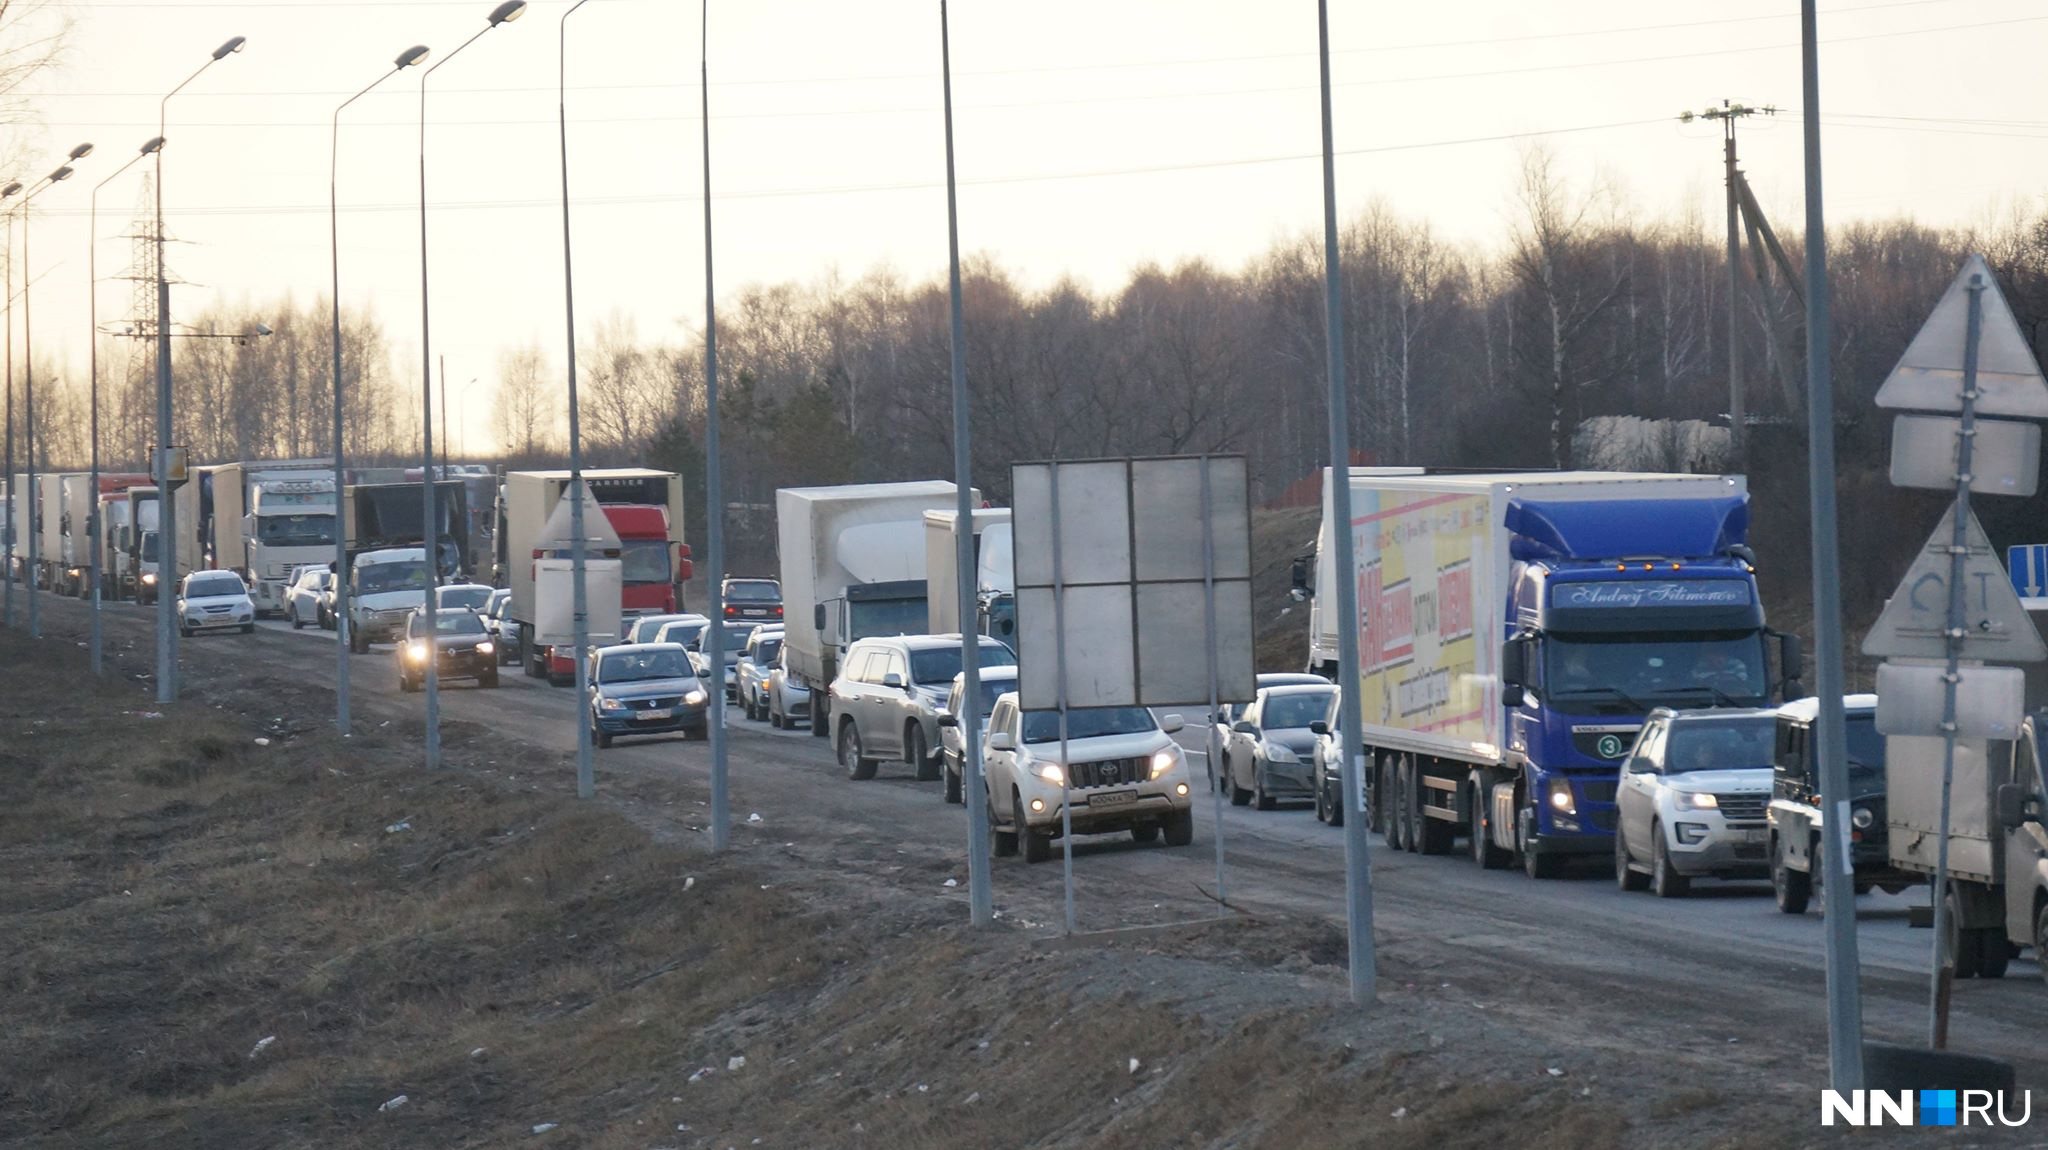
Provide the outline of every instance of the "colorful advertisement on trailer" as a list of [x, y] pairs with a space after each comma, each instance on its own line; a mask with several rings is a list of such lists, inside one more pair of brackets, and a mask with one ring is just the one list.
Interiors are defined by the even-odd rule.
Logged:
[[1494, 585], [1489, 495], [1359, 488], [1354, 487], [1354, 531], [1359, 605], [1362, 727], [1403, 733], [1422, 745], [1498, 745], [1497, 683], [1494, 674], [1502, 605], [1484, 597]]

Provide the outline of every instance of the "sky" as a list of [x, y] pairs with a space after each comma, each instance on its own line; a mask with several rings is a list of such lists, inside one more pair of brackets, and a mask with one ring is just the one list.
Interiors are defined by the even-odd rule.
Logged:
[[[491, 447], [489, 405], [500, 350], [536, 340], [561, 364], [565, 336], [558, 67], [564, 67], [578, 333], [619, 312], [647, 339], [693, 340], [706, 315], [698, 5], [682, 0], [589, 0], [562, 28], [570, 0], [541, 0], [451, 57], [491, 11], [483, 0], [50, 0], [74, 25], [66, 60], [38, 85], [41, 117], [22, 176], [40, 176], [81, 140], [97, 145], [74, 179], [34, 201], [35, 342], [81, 372], [92, 322], [118, 327], [131, 308], [123, 273], [144, 163], [106, 184], [91, 228], [88, 195], [157, 130], [158, 102], [231, 35], [247, 36], [246, 50], [209, 67], [169, 104], [163, 200], [176, 275], [173, 318], [222, 302], [325, 297], [330, 285], [330, 124], [336, 108], [414, 43], [430, 46], [425, 166], [432, 354], [446, 357], [456, 445]], [[1137, 264], [1200, 257], [1229, 268], [1321, 223], [1315, 5], [1309, 0], [958, 0], [950, 9], [961, 243], [1040, 285], [1068, 275], [1109, 291]], [[1330, 13], [1337, 198], [1346, 215], [1376, 200], [1463, 243], [1496, 244], [1512, 226], [1511, 184], [1521, 151], [1540, 139], [1572, 181], [1611, 180], [1645, 218], [1698, 212], [1712, 235], [1722, 226], [1720, 129], [1677, 117], [1730, 99], [1782, 110], [1740, 123], [1743, 166], [1781, 231], [1798, 231], [1802, 200], [1798, 3], [1756, 0], [1697, 6], [1618, 0], [1482, 0], [1407, 5], [1334, 0]], [[728, 303], [744, 284], [858, 275], [883, 264], [914, 280], [943, 273], [947, 249], [937, 0], [713, 0], [709, 16], [711, 160], [718, 299]], [[1904, 215], [1937, 225], [1979, 222], [2048, 191], [2048, 112], [2039, 78], [2048, 18], [2038, 0], [1831, 0], [1820, 7], [1825, 186], [1829, 221]], [[419, 125], [422, 66], [396, 75], [345, 111], [336, 156], [341, 298], [383, 320], [399, 377], [417, 381], [422, 347]], [[88, 308], [87, 238], [99, 233], [98, 316]]]

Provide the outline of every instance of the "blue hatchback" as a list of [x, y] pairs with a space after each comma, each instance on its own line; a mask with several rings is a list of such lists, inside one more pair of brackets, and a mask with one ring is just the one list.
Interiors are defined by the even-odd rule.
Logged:
[[682, 731], [686, 737], [705, 738], [707, 731], [706, 707], [708, 696], [692, 668], [687, 650], [678, 643], [649, 643], [606, 647], [594, 651], [590, 657], [588, 712], [593, 737], [599, 747], [610, 747], [614, 738]]

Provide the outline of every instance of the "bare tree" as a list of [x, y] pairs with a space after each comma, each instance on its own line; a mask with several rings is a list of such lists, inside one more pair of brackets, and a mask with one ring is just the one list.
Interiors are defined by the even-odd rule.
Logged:
[[496, 397], [492, 415], [501, 450], [509, 457], [531, 462], [551, 449], [556, 442], [561, 409], [548, 356], [536, 341], [504, 351], [499, 358]]

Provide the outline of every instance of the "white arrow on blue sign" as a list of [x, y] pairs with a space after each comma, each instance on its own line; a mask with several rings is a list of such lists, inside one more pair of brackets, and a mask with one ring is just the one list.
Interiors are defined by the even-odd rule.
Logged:
[[2008, 569], [2015, 591], [2024, 598], [2040, 598], [2048, 594], [2048, 544], [2015, 545], [2008, 549]]

